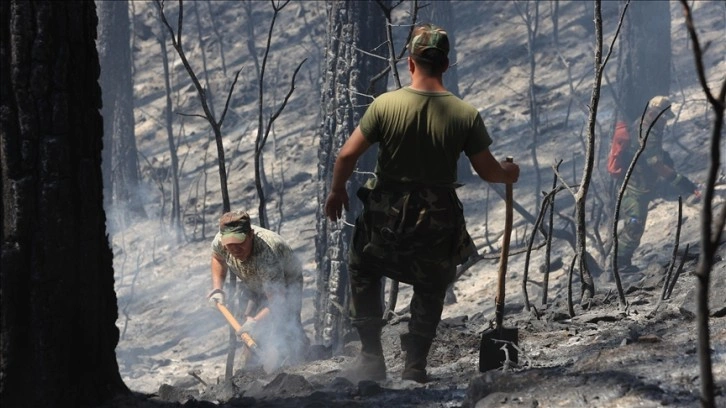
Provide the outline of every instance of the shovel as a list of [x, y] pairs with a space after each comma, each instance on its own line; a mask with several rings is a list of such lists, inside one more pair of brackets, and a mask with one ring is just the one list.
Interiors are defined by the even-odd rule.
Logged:
[[[241, 326], [233, 315], [228, 309], [229, 308], [218, 302], [216, 302], [217, 307], [227, 320], [228, 322], [233, 328], [235, 332], [239, 332]], [[258, 351], [258, 345], [248, 333], [244, 332], [239, 335], [241, 339], [250, 351], [255, 355]]]
[[[503, 314], [505, 294], [505, 281], [512, 224], [513, 184], [506, 184], [505, 207], [505, 224], [498, 276], [497, 295], [495, 301], [495, 327], [483, 332], [480, 344], [479, 372], [483, 372], [503, 367], [506, 361], [517, 363], [518, 359], [518, 328], [503, 328]], [[513, 162], [513, 157], [506, 157], [507, 162]]]

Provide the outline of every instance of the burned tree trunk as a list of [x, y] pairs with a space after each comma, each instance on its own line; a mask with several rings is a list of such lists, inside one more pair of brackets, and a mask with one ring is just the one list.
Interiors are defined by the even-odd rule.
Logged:
[[112, 255], [106, 235], [102, 195], [101, 157], [102, 143], [101, 92], [98, 82], [100, 68], [95, 41], [97, 20], [94, 2], [37, 2], [11, 1], [0, 4], [3, 32], [0, 41], [0, 69], [2, 90], [0, 100], [0, 150], [2, 201], [2, 252], [0, 258], [0, 393], [3, 407], [97, 406], [117, 394], [129, 392], [119, 374], [115, 353], [119, 333], [115, 323], [118, 316], [112, 265]]
[[119, 210], [122, 223], [127, 215], [147, 217], [138, 193], [139, 179], [139, 167], [134, 125], [132, 65], [131, 55], [129, 10], [127, 1], [98, 1], [99, 25], [98, 51], [101, 68], [100, 83], [103, 89], [104, 148], [103, 152], [104, 204], [105, 209], [115, 208]]
[[[168, 51], [166, 46], [167, 36], [166, 32], [162, 28], [157, 39], [161, 50], [162, 62], [164, 74], [165, 103], [164, 108], [164, 125], [168, 146], [170, 158], [171, 181], [172, 185], [171, 194], [170, 227], [173, 229], [177, 242], [181, 242], [182, 234], [180, 195], [178, 146], [173, 133], [173, 112], [172, 97], [173, 89], [171, 81], [172, 77]], [[163, 206], [159, 217], [163, 219], [164, 215]], [[165, 201], [165, 196], [161, 198]]]
[[656, 95], [668, 95], [670, 91], [671, 75], [671, 29], [670, 2], [649, 2], [635, 1], [630, 3], [628, 10], [623, 21], [622, 32], [619, 38], [620, 61], [617, 74], [619, 95], [626, 122], [631, 123], [638, 119], [649, 99]]
[[[323, 213], [323, 205], [329, 192], [334, 162], [339, 149], [357, 125], [368, 104], [372, 101], [374, 96], [385, 90], [385, 83], [377, 84], [372, 95], [362, 95], [370, 87], [370, 80], [387, 66], [385, 59], [374, 59], [357, 51], [372, 52], [385, 41], [385, 20], [378, 5], [372, 2], [327, 1], [328, 18], [326, 56], [323, 69], [324, 77], [321, 99], [324, 120], [320, 132], [318, 179], [318, 202], [316, 249], [316, 260], [318, 267], [316, 302], [315, 341], [338, 350], [343, 346], [342, 335], [348, 330], [347, 307], [349, 301], [348, 290], [347, 252], [355, 217], [362, 208], [354, 193], [370, 175], [356, 174], [349, 181], [350, 210], [346, 212], [344, 222], [330, 223]], [[376, 152], [371, 148], [359, 161], [357, 172], [372, 172]]]

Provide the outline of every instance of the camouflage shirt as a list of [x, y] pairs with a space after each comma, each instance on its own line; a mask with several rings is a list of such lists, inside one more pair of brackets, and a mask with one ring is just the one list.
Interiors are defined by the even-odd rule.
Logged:
[[[663, 165], [673, 168], [674, 164], [670, 154], [664, 149], [663, 145], [664, 125], [657, 124], [651, 128], [646, 142], [646, 146], [638, 160], [629, 180], [627, 188], [630, 192], [641, 194], [662, 193], [671, 188], [656, 171], [656, 167]], [[639, 148], [641, 131], [640, 124], [640, 118], [631, 125], [631, 140], [628, 165]], [[642, 130], [643, 137], [648, 129], [647, 124], [644, 124]]]
[[261, 294], [276, 286], [283, 284], [286, 288], [296, 284], [302, 286], [302, 266], [290, 247], [279, 234], [257, 226], [253, 228], [254, 237], [252, 253], [247, 260], [241, 261], [230, 254], [221, 243], [221, 236], [218, 232], [211, 245], [213, 256], [219, 260], [224, 262], [228, 267], [251, 292]]

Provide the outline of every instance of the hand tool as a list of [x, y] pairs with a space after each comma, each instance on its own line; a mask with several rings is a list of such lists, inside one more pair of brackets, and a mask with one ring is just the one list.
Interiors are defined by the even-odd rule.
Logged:
[[[228, 309], [228, 308], [221, 303], [217, 302], [217, 307], [224, 316], [228, 322], [233, 328], [237, 333], [239, 333], [241, 326], [233, 315]], [[247, 332], [243, 332], [239, 334], [240, 338], [248, 348], [248, 349], [254, 353], [257, 353], [258, 349], [258, 346], [254, 339]]]
[[[505, 293], [505, 281], [512, 225], [513, 185], [507, 182], [505, 201], [505, 224], [498, 275], [497, 295], [495, 301], [495, 327], [483, 332], [480, 344], [479, 372], [482, 372], [502, 367], [506, 361], [517, 363], [518, 359], [518, 328], [503, 328], [503, 317]], [[513, 157], [506, 157], [507, 162], [513, 162]]]

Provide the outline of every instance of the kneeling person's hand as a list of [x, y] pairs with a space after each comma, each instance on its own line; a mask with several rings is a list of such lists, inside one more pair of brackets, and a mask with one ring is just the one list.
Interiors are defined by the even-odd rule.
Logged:
[[216, 308], [217, 303], [224, 305], [225, 297], [224, 291], [220, 289], [213, 289], [207, 296], [208, 301], [210, 306], [214, 308]]
[[243, 333], [253, 334], [255, 332], [258, 322], [252, 317], [248, 316], [247, 318], [240, 328], [237, 332], [238, 335], [241, 335]]

